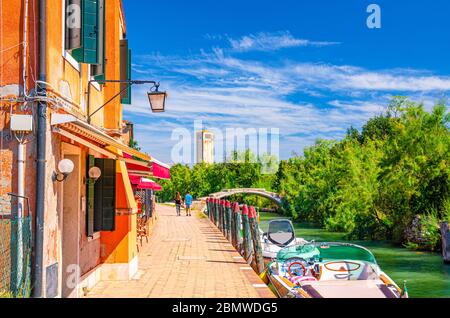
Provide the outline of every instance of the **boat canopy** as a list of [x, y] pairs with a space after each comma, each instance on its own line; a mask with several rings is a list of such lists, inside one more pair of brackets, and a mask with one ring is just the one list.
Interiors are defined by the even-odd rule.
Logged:
[[313, 258], [316, 260], [330, 261], [337, 260], [348, 260], [369, 262], [375, 264], [376, 262], [374, 255], [367, 249], [361, 246], [345, 243], [325, 243], [313, 242], [300, 245], [296, 245], [282, 249], [278, 254], [277, 257], [278, 262], [283, 262], [294, 257], [302, 258], [306, 260]]

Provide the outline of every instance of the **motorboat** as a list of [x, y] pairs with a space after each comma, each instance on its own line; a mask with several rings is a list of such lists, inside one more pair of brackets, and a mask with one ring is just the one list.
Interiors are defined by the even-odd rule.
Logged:
[[328, 243], [310, 242], [303, 244], [298, 244], [284, 248], [278, 252], [276, 259], [269, 263], [267, 269], [267, 276], [280, 297], [285, 298], [407, 298], [406, 285], [401, 290], [394, 281], [379, 267], [373, 254], [364, 247], [347, 243]]
[[288, 219], [275, 219], [268, 222], [268, 228], [267, 232], [261, 233], [261, 244], [263, 256], [266, 260], [270, 260], [275, 259], [278, 253], [283, 249], [287, 247], [307, 243], [307, 241], [301, 238], [296, 238], [294, 228], [292, 222]]

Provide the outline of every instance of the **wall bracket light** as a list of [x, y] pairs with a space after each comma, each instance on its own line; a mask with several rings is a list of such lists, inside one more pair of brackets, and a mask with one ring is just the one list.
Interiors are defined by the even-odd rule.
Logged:
[[73, 172], [74, 168], [74, 163], [69, 159], [62, 159], [58, 164], [58, 172], [53, 172], [52, 180], [54, 181], [61, 182], [65, 181], [69, 175]]
[[[148, 80], [91, 80], [88, 82], [87, 103], [87, 120], [90, 125], [91, 119], [93, 115], [94, 115], [112, 101], [119, 96], [124, 92], [131, 86], [135, 84], [139, 85], [144, 84], [152, 84], [148, 93], [148, 95], [150, 106], [153, 112], [164, 112], [165, 108], [165, 100], [167, 96], [166, 92], [160, 92], [158, 89], [160, 85], [159, 82]], [[123, 89], [98, 108], [93, 112], [91, 114], [90, 107], [91, 84], [95, 82], [100, 84], [111, 83], [123, 83], [127, 84]]]

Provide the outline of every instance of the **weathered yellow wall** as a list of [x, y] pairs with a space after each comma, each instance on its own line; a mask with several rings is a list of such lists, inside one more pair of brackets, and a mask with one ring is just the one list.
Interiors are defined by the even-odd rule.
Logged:
[[[109, 0], [106, 7], [106, 21], [108, 33], [106, 39], [106, 45], [107, 49], [106, 56], [107, 61], [106, 74], [106, 79], [120, 79], [120, 40], [122, 37], [120, 15], [119, 9], [121, 0]], [[113, 102], [105, 107], [104, 119], [105, 121], [105, 128], [112, 129], [117, 129], [121, 127], [122, 119], [122, 109], [119, 97]], [[105, 84], [105, 92], [106, 96], [113, 96], [120, 91], [120, 84], [114, 83]], [[112, 67], [113, 64], [116, 67]]]
[[[74, 67], [64, 56], [63, 43], [63, 0], [48, 0], [47, 5], [46, 60], [47, 64], [46, 71], [49, 91], [67, 98], [72, 102], [74, 112], [86, 115], [87, 94], [87, 84], [89, 80], [89, 65], [79, 64]], [[47, 143], [45, 184], [41, 185], [45, 190], [44, 266], [43, 271], [49, 266], [55, 263], [59, 263], [59, 289], [61, 289], [62, 253], [62, 220], [61, 183], [52, 182], [52, 173], [57, 170], [57, 164], [62, 158], [61, 137], [51, 132], [50, 119], [53, 111], [49, 106], [47, 116]], [[1, 0], [0, 13], [0, 94], [4, 97], [17, 97], [22, 81], [22, 48], [19, 44], [23, 41], [23, 30], [22, 21], [24, 10], [24, 0]], [[107, 68], [106, 79], [120, 79], [120, 58], [119, 49], [121, 34], [121, 0], [107, 0], [106, 7], [107, 38], [106, 47]], [[29, 89], [35, 86], [34, 80], [37, 79], [38, 56], [37, 52], [38, 24], [38, 1], [30, 1], [28, 27], [28, 74], [27, 85]], [[0, 196], [7, 192], [16, 190], [16, 142], [13, 137], [0, 148], [1, 169], [0, 178], [1, 183]], [[120, 247], [116, 253], [116, 262], [126, 262], [136, 255], [136, 221], [134, 216], [127, 216], [125, 221], [119, 221], [119, 231], [123, 238], [116, 237]], [[85, 233], [85, 220], [82, 215], [80, 227], [80, 263], [83, 274], [100, 262], [100, 240], [87, 240]], [[108, 106], [99, 112], [92, 120], [93, 125], [110, 129], [121, 128], [122, 110], [119, 97]], [[35, 144], [29, 142], [27, 146], [26, 169], [26, 194], [29, 198], [34, 212], [36, 163]], [[91, 113], [119, 91], [119, 84], [109, 84], [100, 87], [100, 91], [92, 86], [91, 93]], [[3, 133], [9, 133], [9, 102], [0, 101], [0, 128]], [[85, 196], [84, 184], [80, 184], [82, 196]], [[86, 149], [82, 149], [82, 155], [86, 156]], [[82, 164], [83, 174], [86, 166]], [[46, 283], [44, 276], [44, 292]]]

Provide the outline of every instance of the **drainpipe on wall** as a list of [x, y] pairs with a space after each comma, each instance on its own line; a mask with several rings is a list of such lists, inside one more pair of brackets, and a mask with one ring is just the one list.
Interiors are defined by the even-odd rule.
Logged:
[[28, 28], [28, 8], [29, 4], [28, 0], [24, 0], [24, 12], [23, 25], [24, 23], [23, 30], [23, 71], [22, 69], [23, 75], [22, 73], [23, 81], [23, 94], [25, 97], [29, 97], [27, 94], [27, 60]]
[[[47, 119], [47, 106], [46, 102], [40, 99], [37, 106], [37, 135], [36, 140], [37, 144], [36, 185], [36, 214], [34, 254], [35, 263], [34, 270], [34, 274], [33, 297], [38, 298], [42, 297], [43, 281], [43, 241], [44, 237], [45, 181], [46, 170], [45, 166], [46, 162], [46, 141]], [[39, 0], [39, 52], [38, 75], [39, 81], [37, 89], [39, 95], [45, 95], [46, 87], [45, 83], [46, 79], [46, 0]]]
[[16, 235], [17, 235], [16, 240], [17, 248], [13, 265], [16, 269], [16, 276], [12, 279], [14, 279], [14, 288], [15, 292], [14, 297], [18, 296], [17, 292], [20, 290], [20, 285], [22, 281], [23, 277], [23, 235], [24, 199], [25, 195], [24, 186], [24, 176], [25, 154], [25, 145], [22, 139], [17, 137], [18, 144], [17, 176], [18, 180], [17, 184], [18, 188], [17, 193], [18, 197], [17, 198], [18, 202], [17, 207], [17, 214], [16, 218], [17, 222]]

